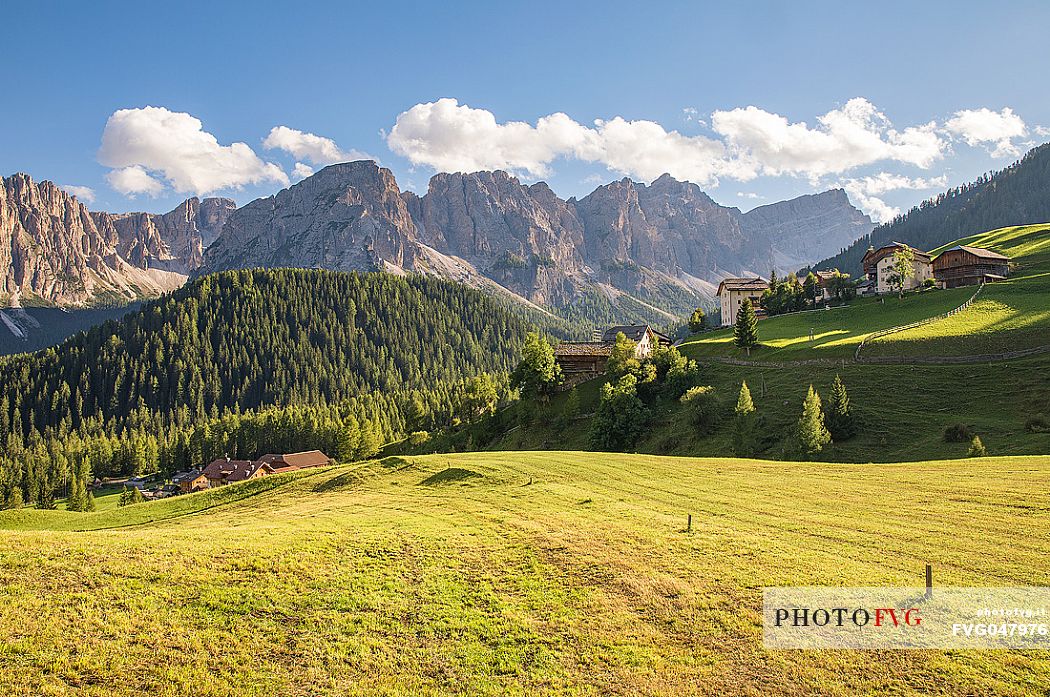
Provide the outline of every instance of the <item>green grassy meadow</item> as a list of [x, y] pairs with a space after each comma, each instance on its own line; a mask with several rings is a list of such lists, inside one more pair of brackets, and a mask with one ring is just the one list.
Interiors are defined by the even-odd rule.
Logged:
[[[934, 356], [979, 355], [1050, 345], [1050, 223], [999, 229], [966, 238], [934, 251], [934, 255], [959, 243], [992, 249], [1011, 257], [1013, 269], [1007, 281], [987, 285], [969, 310], [927, 325], [874, 340], [864, 348], [864, 356]], [[858, 344], [867, 336], [878, 331], [935, 317], [959, 306], [977, 291], [975, 286], [945, 290], [930, 290], [908, 294], [904, 297], [859, 298], [846, 307], [773, 317], [759, 322], [760, 346], [750, 352], [752, 360], [779, 361], [852, 358]], [[682, 344], [681, 351], [691, 357], [746, 357], [743, 351], [733, 346], [732, 328], [697, 335]]]
[[1010, 256], [1014, 263], [1010, 277], [1004, 281], [986, 285], [978, 299], [967, 311], [925, 326], [890, 335], [873, 341], [865, 350], [867, 355], [945, 355], [1002, 353], [1039, 346], [1050, 345], [1050, 224], [999, 229], [964, 239], [957, 243], [987, 248]]
[[765, 651], [761, 642], [761, 588], [766, 585], [916, 585], [928, 561], [942, 585], [1050, 585], [1050, 456], [871, 465], [796, 463], [563, 452], [501, 452], [402, 458], [274, 477], [209, 492], [94, 514], [29, 510], [0, 514], [0, 695], [692, 694], [799, 695], [912, 694], [1042, 694], [1050, 690], [1050, 656], [1044, 652], [836, 651]]
[[[759, 321], [759, 337], [761, 345], [751, 350], [750, 359], [758, 361], [787, 361], [817, 359], [852, 359], [858, 344], [867, 336], [877, 331], [918, 321], [950, 311], [965, 302], [976, 288], [959, 288], [948, 290], [934, 290], [908, 294], [902, 300], [896, 297], [858, 298], [846, 306], [773, 317]], [[747, 358], [745, 352], [733, 345], [733, 327], [698, 334], [688, 339], [679, 347], [683, 354], [695, 358], [718, 357]], [[809, 338], [812, 330], [813, 340]]]

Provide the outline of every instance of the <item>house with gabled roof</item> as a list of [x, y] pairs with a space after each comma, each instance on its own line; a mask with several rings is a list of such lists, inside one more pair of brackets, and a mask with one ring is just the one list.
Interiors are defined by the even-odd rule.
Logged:
[[750, 299], [757, 311], [761, 306], [762, 295], [769, 287], [769, 283], [760, 277], [752, 278], [727, 278], [722, 280], [717, 291], [721, 305], [721, 327], [731, 326], [735, 323], [737, 313], [740, 309], [745, 299]]
[[900, 242], [894, 242], [878, 249], [870, 248], [865, 254], [862, 260], [863, 269], [868, 279], [874, 282], [877, 294], [891, 293], [896, 289], [895, 280], [896, 273], [893, 267], [896, 261], [897, 251], [906, 248], [911, 250], [913, 258], [913, 273], [903, 280], [903, 291], [921, 287], [927, 280], [934, 279], [930, 254]]
[[603, 373], [618, 335], [623, 334], [636, 344], [635, 352], [639, 359], [647, 358], [657, 346], [670, 346], [673, 342], [668, 336], [654, 329], [651, 325], [644, 325], [618, 325], [609, 328], [593, 341], [585, 342], [560, 342], [554, 349], [555, 359], [562, 369], [565, 386], [570, 386]]
[[227, 457], [217, 459], [204, 468], [203, 473], [208, 481], [209, 488], [257, 478], [273, 473], [273, 468], [269, 465], [260, 461], [244, 460], [233, 460]]

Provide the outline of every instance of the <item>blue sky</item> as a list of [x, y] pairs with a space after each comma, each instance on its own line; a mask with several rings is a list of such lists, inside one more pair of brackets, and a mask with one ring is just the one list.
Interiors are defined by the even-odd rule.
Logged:
[[435, 170], [506, 167], [526, 181], [545, 180], [563, 197], [584, 195], [597, 184], [628, 176], [647, 182], [663, 171], [697, 182], [719, 202], [744, 208], [843, 185], [855, 203], [882, 218], [941, 190], [1007, 164], [1032, 145], [1050, 140], [1050, 102], [1044, 86], [1050, 59], [1043, 35], [1050, 18], [1047, 3], [650, 3], [590, 2], [352, 4], [348, 3], [66, 3], [57, 10], [34, 2], [5, 6], [0, 38], [7, 58], [1, 102], [0, 173], [23, 171], [79, 190], [92, 209], [164, 211], [193, 194], [227, 194], [242, 203], [268, 194], [331, 161], [366, 152], [394, 171], [402, 187], [423, 191]]

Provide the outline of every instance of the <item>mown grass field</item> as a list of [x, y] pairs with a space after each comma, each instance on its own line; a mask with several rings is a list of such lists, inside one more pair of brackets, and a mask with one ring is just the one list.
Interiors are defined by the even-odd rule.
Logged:
[[[1014, 266], [1008, 281], [987, 285], [976, 302], [967, 311], [924, 326], [876, 339], [864, 348], [865, 356], [949, 356], [1000, 353], [1050, 344], [1050, 224], [1003, 228], [969, 237], [934, 251], [934, 255], [959, 243], [992, 249], [1011, 257]], [[938, 316], [963, 304], [976, 290], [976, 286], [907, 294], [903, 300], [893, 296], [857, 299], [848, 307], [773, 317], [759, 322], [760, 346], [750, 352], [753, 360], [782, 361], [819, 358], [824, 359], [852, 358], [858, 344], [874, 332]], [[731, 328], [702, 334], [686, 341], [681, 351], [692, 357], [745, 357], [744, 352], [734, 346]]]
[[[94, 515], [42, 510], [0, 514], [0, 695], [693, 694], [807, 695], [812, 694], [1044, 694], [1050, 690], [1050, 654], [1033, 652], [845, 651], [765, 651], [760, 640], [761, 588], [766, 585], [916, 585], [929, 561], [942, 585], [1050, 585], [1050, 456], [882, 465], [843, 465], [554, 452], [503, 452], [403, 459], [303, 473]], [[693, 532], [683, 530], [691, 512]]]

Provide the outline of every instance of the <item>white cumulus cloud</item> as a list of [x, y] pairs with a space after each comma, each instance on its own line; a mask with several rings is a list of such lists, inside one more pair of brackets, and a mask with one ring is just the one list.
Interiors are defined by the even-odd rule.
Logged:
[[124, 195], [133, 196], [140, 194], [145, 194], [152, 197], [160, 194], [164, 189], [164, 184], [150, 175], [142, 166], [133, 165], [128, 167], [112, 170], [105, 175], [107, 180], [113, 189]]
[[300, 162], [296, 162], [293, 168], [292, 179], [297, 181], [308, 177], [314, 175], [314, 170], [310, 165]]
[[95, 202], [95, 192], [91, 187], [76, 185], [59, 185], [60, 188], [70, 194], [75, 196], [81, 201], [89, 204]]
[[124, 109], [114, 112], [107, 121], [98, 155], [99, 163], [115, 169], [106, 176], [114, 188], [123, 193], [147, 193], [156, 196], [166, 183], [179, 193], [207, 194], [218, 190], [270, 182], [286, 185], [290, 182], [284, 171], [275, 164], [263, 161], [246, 143], [237, 142], [222, 146], [213, 135], [205, 131], [201, 121], [188, 113], [174, 112], [162, 107], [147, 106], [143, 108]]
[[889, 204], [879, 196], [887, 192], [898, 190], [926, 190], [942, 188], [947, 185], [947, 175], [929, 178], [914, 178], [887, 172], [880, 172], [874, 175], [844, 180], [841, 185], [846, 191], [853, 202], [876, 222], [887, 222], [900, 213], [900, 209]]
[[[629, 121], [619, 116], [584, 126], [561, 112], [542, 117], [534, 124], [517, 121], [499, 123], [492, 112], [459, 104], [454, 98], [415, 105], [398, 116], [386, 139], [391, 150], [414, 163], [443, 171], [466, 171], [504, 169], [537, 177], [547, 176], [555, 159], [566, 158], [599, 163], [612, 171], [651, 180], [665, 173], [703, 185], [716, 184], [721, 176], [745, 182], [761, 175], [796, 175], [816, 179], [880, 161], [893, 161], [927, 168], [943, 156], [948, 145], [933, 122], [897, 129], [868, 101], [860, 97], [817, 118], [814, 128], [752, 106], [713, 113], [710, 126], [718, 137], [687, 136], [648, 120]], [[697, 119], [698, 115], [686, 110], [686, 118]]]
[[716, 111], [712, 116], [712, 129], [724, 138], [733, 155], [746, 164], [743, 170], [768, 175], [793, 174], [813, 178], [845, 172], [856, 167], [880, 161], [894, 161], [926, 168], [943, 156], [947, 144], [936, 134], [936, 124], [932, 122], [899, 130], [894, 129], [885, 115], [866, 99], [854, 97], [840, 109], [832, 110], [817, 118], [817, 127], [811, 127], [804, 122], [791, 123], [787, 118], [752, 106], [725, 111]]
[[334, 163], [376, 158], [357, 150], [343, 151], [332, 139], [280, 125], [273, 128], [263, 142], [265, 149], [278, 149], [287, 152], [299, 160], [304, 160], [313, 164], [322, 166]]
[[1008, 107], [997, 112], [986, 108], [956, 111], [952, 118], [945, 122], [945, 127], [948, 132], [961, 138], [970, 146], [987, 146], [994, 157], [1016, 156], [1020, 153], [1019, 147], [1011, 141], [1014, 137], [1024, 137], [1027, 133], [1026, 123]]

